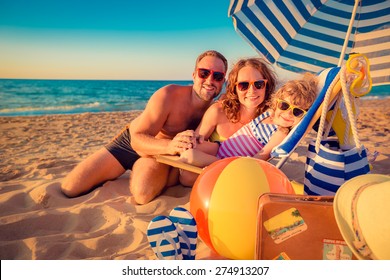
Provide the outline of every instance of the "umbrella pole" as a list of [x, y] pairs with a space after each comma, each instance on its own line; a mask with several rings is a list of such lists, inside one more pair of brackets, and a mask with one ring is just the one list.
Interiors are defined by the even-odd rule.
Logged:
[[338, 66], [339, 68], [342, 64], [344, 60], [345, 53], [348, 43], [352, 29], [353, 24], [355, 19], [357, 8], [360, 2], [360, 0], [355, 0], [355, 2], [351, 17], [349, 25], [345, 39], [341, 53], [338, 64]]

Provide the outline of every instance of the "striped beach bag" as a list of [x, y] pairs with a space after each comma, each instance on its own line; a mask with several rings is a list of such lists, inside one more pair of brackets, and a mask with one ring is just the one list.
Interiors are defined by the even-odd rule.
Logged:
[[[365, 147], [360, 143], [356, 126], [356, 120], [352, 104], [354, 99], [347, 87], [345, 77], [345, 66], [340, 71], [340, 77], [343, 94], [340, 96], [326, 129], [325, 128], [325, 121], [328, 110], [328, 104], [324, 100], [324, 106], [316, 139], [309, 144], [305, 169], [304, 188], [306, 195], [334, 195], [340, 186], [345, 182], [357, 176], [369, 173], [370, 169]], [[344, 102], [347, 115], [347, 121], [346, 131], [343, 138], [351, 137], [352, 139], [343, 139], [341, 146], [338, 138], [328, 138], [331, 125], [333, 123], [337, 110], [342, 102]]]
[[338, 139], [328, 139], [320, 141], [319, 151], [316, 151], [316, 141], [312, 141], [309, 145], [305, 170], [304, 189], [306, 194], [311, 195], [334, 195], [340, 186], [345, 182], [357, 176], [369, 173], [369, 166], [367, 157], [367, 153], [363, 145], [353, 147], [350, 149], [344, 150], [340, 148]]

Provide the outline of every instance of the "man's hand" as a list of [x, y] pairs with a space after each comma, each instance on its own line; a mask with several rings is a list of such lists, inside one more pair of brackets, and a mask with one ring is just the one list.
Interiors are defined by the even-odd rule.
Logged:
[[198, 143], [202, 143], [204, 141], [202, 136], [197, 135], [195, 131], [191, 130], [187, 130], [177, 134], [171, 141], [168, 147], [168, 149], [167, 153], [170, 154], [174, 155], [179, 154], [184, 151], [192, 148], [196, 148], [196, 147]]

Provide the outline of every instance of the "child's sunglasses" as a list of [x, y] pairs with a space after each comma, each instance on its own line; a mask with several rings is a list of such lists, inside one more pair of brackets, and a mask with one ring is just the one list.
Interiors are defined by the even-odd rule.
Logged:
[[286, 101], [279, 99], [277, 99], [277, 106], [280, 110], [285, 111], [290, 109], [291, 107], [293, 115], [298, 118], [302, 117], [306, 112], [306, 111], [300, 108], [293, 105], [292, 105]]
[[226, 73], [220, 72], [216, 72], [208, 69], [202, 68], [197, 68], [198, 77], [202, 79], [206, 79], [212, 74], [213, 79], [218, 82], [224, 80], [225, 74]]
[[244, 91], [248, 90], [251, 85], [255, 85], [253, 86], [258, 90], [262, 89], [266, 86], [267, 80], [256, 80], [258, 81], [248, 82], [238, 82], [236, 83], [238, 90], [243, 91]]

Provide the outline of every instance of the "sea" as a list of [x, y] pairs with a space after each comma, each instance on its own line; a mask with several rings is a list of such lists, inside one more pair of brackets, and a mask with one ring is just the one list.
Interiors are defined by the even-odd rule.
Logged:
[[[116, 112], [136, 110], [143, 110], [145, 107], [149, 98], [155, 91], [164, 86], [169, 84], [190, 85], [193, 81], [173, 81], [117, 80], [52, 80], [0, 79], [0, 116], [30, 116], [60, 114], [71, 114], [91, 112], [91, 113], [102, 112]], [[383, 86], [379, 87], [374, 87], [372, 91], [363, 98], [368, 98], [377, 99], [390, 97], [390, 86]]]

